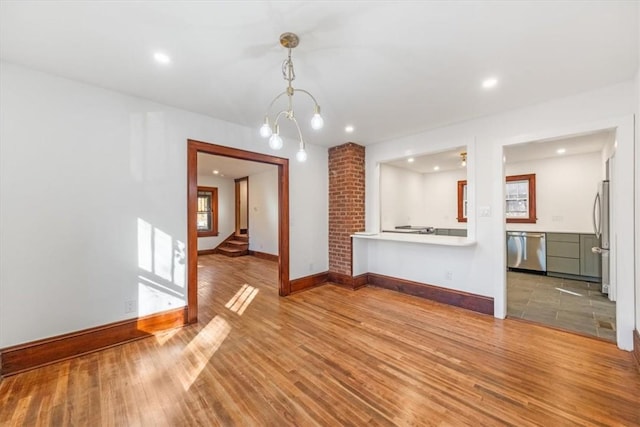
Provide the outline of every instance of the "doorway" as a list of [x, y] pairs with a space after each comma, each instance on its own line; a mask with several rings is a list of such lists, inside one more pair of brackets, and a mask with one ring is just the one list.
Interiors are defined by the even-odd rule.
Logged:
[[[594, 198], [607, 180], [608, 159], [614, 150], [615, 130], [606, 130], [591, 133], [514, 145], [504, 148], [506, 187], [505, 191], [507, 263], [507, 317], [518, 318], [565, 330], [598, 337], [612, 342], [616, 342], [616, 307], [613, 295], [609, 294], [608, 266], [600, 248], [605, 246], [607, 255], [609, 238], [594, 231]], [[528, 176], [535, 181], [533, 186], [510, 180], [514, 177]]]
[[291, 291], [289, 276], [289, 174], [288, 159], [237, 149], [194, 140], [188, 140], [187, 147], [187, 253], [188, 264], [187, 281], [187, 315], [188, 323], [196, 323], [198, 318], [197, 285], [198, 281], [197, 270], [197, 154], [202, 153], [238, 159], [271, 164], [278, 167], [278, 287], [280, 296], [289, 295]]
[[249, 194], [248, 187], [250, 178], [246, 177], [235, 179], [235, 234], [238, 236], [248, 237], [249, 221], [249, 216], [248, 212], [249, 200], [248, 201]]

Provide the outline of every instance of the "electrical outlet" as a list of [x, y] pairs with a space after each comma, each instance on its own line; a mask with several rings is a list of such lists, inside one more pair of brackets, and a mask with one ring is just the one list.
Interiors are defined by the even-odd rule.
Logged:
[[137, 301], [135, 300], [127, 300], [129, 301], [125, 301], [125, 306], [124, 310], [125, 314], [134, 313], [136, 310], [137, 312]]
[[453, 273], [450, 271], [446, 271], [445, 274], [445, 280], [452, 280], [453, 276]]

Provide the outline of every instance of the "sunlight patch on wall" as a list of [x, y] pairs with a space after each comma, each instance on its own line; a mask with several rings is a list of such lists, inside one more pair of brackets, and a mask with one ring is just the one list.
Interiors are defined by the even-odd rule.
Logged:
[[198, 377], [208, 362], [221, 345], [231, 331], [231, 327], [226, 320], [217, 315], [211, 320], [185, 348], [178, 359], [183, 368], [178, 370], [178, 377], [185, 391], [188, 391], [191, 386]]
[[242, 315], [248, 306], [253, 300], [259, 291], [258, 289], [251, 286], [245, 283], [238, 291], [227, 303], [225, 307], [238, 314], [238, 315]]
[[169, 292], [168, 287], [157, 286], [147, 280], [140, 280], [138, 283], [138, 316], [143, 316], [185, 306], [184, 297], [178, 297], [175, 292]]
[[171, 281], [172, 279], [172, 272], [173, 250], [172, 240], [171, 236], [161, 230], [154, 228], [154, 243], [153, 241], [154, 249], [154, 273], [164, 279]]
[[152, 250], [151, 246], [152, 238], [152, 226], [142, 219], [138, 218], [138, 267], [148, 272], [152, 272]]
[[172, 238], [172, 236], [138, 217], [137, 223], [138, 229], [138, 266], [142, 273], [138, 277], [137, 315], [141, 316], [184, 306], [185, 302], [186, 270], [186, 245], [182, 242]]

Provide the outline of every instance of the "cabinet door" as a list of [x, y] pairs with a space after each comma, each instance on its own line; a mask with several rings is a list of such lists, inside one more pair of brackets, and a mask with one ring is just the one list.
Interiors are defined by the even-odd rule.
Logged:
[[583, 234], [580, 237], [580, 246], [581, 250], [580, 263], [580, 273], [582, 276], [601, 277], [601, 255], [592, 252], [592, 247], [600, 247], [600, 240], [595, 235]]
[[547, 253], [547, 256], [580, 259], [580, 250], [579, 243], [575, 243], [559, 241], [547, 241], [546, 249]]

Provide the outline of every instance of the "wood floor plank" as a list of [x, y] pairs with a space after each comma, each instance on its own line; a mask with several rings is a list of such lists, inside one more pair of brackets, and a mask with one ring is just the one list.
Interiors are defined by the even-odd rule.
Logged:
[[631, 353], [620, 351], [611, 343], [512, 320], [503, 320], [378, 288], [364, 288], [354, 292], [337, 286], [325, 285], [285, 298], [278, 297], [276, 263], [253, 257], [226, 258], [215, 254], [199, 257], [199, 320], [197, 324], [6, 378], [0, 384], [0, 426], [191, 426], [289, 426], [385, 426], [406, 425], [539, 426], [576, 425], [629, 426], [640, 425], [640, 375]]

